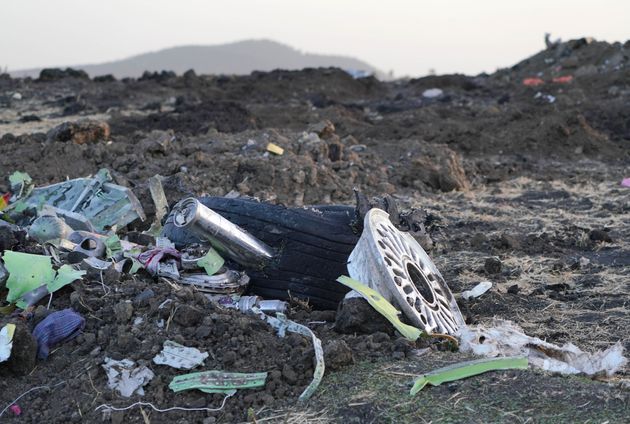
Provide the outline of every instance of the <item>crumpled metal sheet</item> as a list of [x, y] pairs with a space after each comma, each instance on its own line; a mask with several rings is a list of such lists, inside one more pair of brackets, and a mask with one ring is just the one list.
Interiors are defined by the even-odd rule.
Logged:
[[103, 232], [115, 226], [122, 227], [139, 218], [145, 220], [145, 214], [139, 201], [130, 189], [111, 182], [112, 178], [107, 170], [102, 169], [92, 178], [79, 178], [43, 187], [35, 188], [23, 201], [26, 205], [40, 210], [46, 206], [59, 216], [64, 218], [67, 224], [76, 230]]
[[172, 341], [168, 340], [163, 343], [163, 350], [153, 358], [153, 363], [160, 365], [167, 365], [179, 369], [191, 369], [203, 364], [204, 360], [210, 355], [206, 352], [202, 352], [198, 349], [184, 346]]
[[150, 369], [145, 366], [137, 367], [134, 361], [128, 359], [124, 359], [119, 361], [106, 357], [105, 362], [102, 366], [104, 368], [108, 378], [108, 388], [117, 390], [123, 397], [129, 397], [135, 393], [139, 395], [144, 395], [143, 387], [154, 378], [154, 374]]

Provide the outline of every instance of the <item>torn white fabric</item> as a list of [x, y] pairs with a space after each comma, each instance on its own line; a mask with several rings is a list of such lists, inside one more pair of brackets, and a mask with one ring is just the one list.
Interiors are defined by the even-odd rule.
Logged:
[[527, 336], [519, 326], [507, 320], [494, 319], [488, 326], [480, 325], [462, 328], [460, 334], [460, 351], [465, 352], [471, 352], [478, 355], [489, 357], [523, 355], [527, 356], [531, 365], [543, 370], [565, 374], [585, 374], [590, 376], [601, 375], [613, 375], [627, 363], [627, 359], [623, 355], [624, 348], [620, 342], [617, 343], [605, 350], [592, 353], [585, 352], [569, 342], [561, 347], [534, 337]]

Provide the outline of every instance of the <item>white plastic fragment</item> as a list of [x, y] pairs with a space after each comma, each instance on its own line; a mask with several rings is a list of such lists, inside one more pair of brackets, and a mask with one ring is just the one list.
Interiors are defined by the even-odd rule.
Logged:
[[203, 364], [204, 360], [210, 355], [206, 352], [202, 352], [195, 348], [186, 347], [167, 339], [164, 343], [163, 350], [153, 358], [153, 363], [160, 365], [167, 365], [179, 369], [191, 369]]
[[11, 355], [13, 340], [14, 333], [16, 328], [15, 324], [6, 324], [0, 331], [0, 363], [5, 361], [9, 359]]
[[482, 325], [467, 327], [462, 327], [460, 335], [460, 351], [465, 352], [471, 352], [478, 355], [489, 357], [527, 355], [530, 365], [543, 370], [564, 374], [613, 375], [629, 361], [623, 356], [623, 345], [619, 342], [605, 350], [592, 353], [584, 352], [576, 346], [570, 343], [560, 346], [549, 343], [537, 338], [525, 335], [518, 325], [506, 320], [495, 319], [487, 327]]
[[423, 97], [428, 98], [435, 98], [439, 97], [443, 95], [443, 90], [442, 90], [438, 88], [432, 88], [425, 90], [422, 94]]
[[129, 397], [134, 394], [144, 395], [143, 386], [153, 379], [154, 374], [150, 369], [145, 366], [136, 366], [135, 362], [129, 359], [124, 359], [119, 361], [106, 357], [105, 362], [102, 366], [104, 368], [108, 378], [108, 388], [117, 390], [122, 397]]
[[468, 300], [479, 297], [488, 291], [492, 287], [493, 283], [488, 281], [484, 281], [477, 284], [473, 289], [464, 291], [461, 295], [464, 300]]

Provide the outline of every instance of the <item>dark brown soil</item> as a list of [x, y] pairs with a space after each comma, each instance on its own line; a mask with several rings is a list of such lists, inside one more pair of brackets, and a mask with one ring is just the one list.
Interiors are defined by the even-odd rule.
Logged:
[[[630, 349], [629, 279], [630, 275], [630, 189], [618, 186], [622, 178], [630, 176], [630, 45], [574, 40], [488, 76], [447, 75], [384, 83], [372, 78], [354, 79], [339, 69], [263, 72], [241, 77], [156, 74], [139, 80], [86, 79], [80, 76], [41, 80], [0, 78], [0, 168], [3, 179], [15, 170], [27, 171], [38, 185], [94, 174], [99, 168], [109, 168], [118, 182], [135, 190], [150, 219], [133, 227], [146, 228], [154, 213], [146, 182], [154, 174], [163, 175], [170, 204], [190, 194], [224, 195], [232, 191], [287, 205], [352, 203], [355, 186], [369, 195], [392, 194], [402, 206], [425, 208], [434, 245], [430, 253], [455, 294], [487, 279], [495, 284], [488, 294], [460, 306], [469, 323], [483, 322], [495, 316], [516, 321], [529, 334], [556, 343], [572, 342], [587, 350], [603, 349], [620, 340]], [[311, 327], [323, 342], [329, 364], [322, 388], [306, 406], [295, 403], [314, 372], [311, 340], [296, 335], [281, 339], [260, 320], [214, 306], [199, 294], [141, 274], [118, 281], [94, 281], [87, 279], [54, 295], [51, 311], [73, 307], [87, 319], [82, 336], [53, 350], [48, 360], [28, 365], [28, 370], [0, 368], [0, 408], [34, 386], [63, 384], [30, 393], [18, 402], [24, 412], [18, 419], [9, 410], [0, 419], [10, 422], [115, 422], [234, 422], [260, 420], [291, 422], [430, 422], [502, 422], [509, 421], [568, 422], [583, 420], [621, 422], [628, 405], [628, 369], [607, 383], [532, 372], [502, 372], [424, 391], [412, 399], [407, 396], [412, 375], [463, 359], [437, 343], [420, 358], [415, 350], [430, 345], [424, 340], [414, 347], [385, 328], [372, 334], [361, 334], [361, 320], [348, 324], [350, 335], [335, 331], [335, 311], [309, 311], [294, 303], [290, 317]], [[172, 393], [167, 386], [177, 371], [150, 361], [168, 339], [209, 352], [204, 369], [270, 373], [264, 389], [239, 391], [220, 412], [155, 412], [146, 407], [105, 415], [95, 408], [105, 403], [123, 407], [140, 400], [161, 407], [219, 407], [223, 396], [191, 392]], [[150, 367], [157, 376], [145, 389], [146, 395], [124, 399], [109, 389], [101, 365], [104, 357], [129, 358]], [[0, 240], [1, 247], [38, 252], [39, 247], [7, 236]], [[19, 324], [23, 335], [49, 312], [41, 305], [29, 320]], [[522, 85], [523, 78], [539, 77], [546, 82], [537, 88]], [[269, 141], [286, 149], [281, 157], [266, 152]], [[442, 97], [430, 99], [421, 95], [428, 88], [442, 88]], [[571, 83], [553, 83], [553, 77], [573, 75]], [[87, 118], [97, 122], [66, 125], [51, 132], [59, 125]], [[137, 296], [150, 287], [154, 295], [138, 302]], [[378, 377], [383, 370], [398, 372], [395, 379]], [[379, 330], [378, 323], [368, 314], [364, 321]], [[21, 319], [14, 316], [0, 319], [0, 324]]]

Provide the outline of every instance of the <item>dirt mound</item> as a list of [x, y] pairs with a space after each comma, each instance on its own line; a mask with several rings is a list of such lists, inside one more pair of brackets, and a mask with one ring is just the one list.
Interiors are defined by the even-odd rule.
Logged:
[[[120, 231], [147, 229], [155, 212], [147, 180], [161, 174], [169, 205], [187, 196], [242, 194], [290, 206], [355, 202], [354, 187], [367, 196], [389, 194], [402, 207], [419, 206], [426, 211], [422, 219], [432, 239], [430, 253], [455, 294], [471, 288], [481, 281], [493, 281], [493, 289], [477, 300], [458, 302], [469, 324], [495, 317], [516, 320], [528, 334], [557, 343], [572, 342], [591, 351], [621, 341], [630, 349], [627, 312], [630, 246], [628, 192], [618, 182], [628, 176], [630, 129], [630, 64], [627, 45], [575, 40], [550, 47], [516, 65], [487, 76], [449, 75], [385, 82], [370, 78], [355, 79], [339, 69], [257, 72], [247, 76], [172, 75], [166, 72], [145, 74], [141, 79], [85, 78], [70, 71], [50, 72], [39, 80], [0, 78], [0, 194], [9, 190], [5, 177], [15, 170], [27, 171], [39, 186], [110, 169], [116, 183], [131, 187], [150, 218]], [[625, 388], [527, 371], [498, 373], [429, 389], [420, 402], [405, 400], [412, 376], [465, 358], [444, 350], [447, 346], [429, 339], [410, 345], [364, 303], [336, 311], [314, 311], [296, 300], [288, 317], [311, 328], [322, 340], [328, 366], [322, 386], [308, 405], [296, 407], [296, 399], [312, 377], [314, 352], [310, 339], [294, 335], [281, 338], [261, 320], [219, 307], [197, 292], [145, 274], [119, 280], [87, 278], [55, 293], [48, 311], [46, 298], [31, 316], [0, 316], [0, 324], [16, 322], [22, 345], [10, 370], [0, 367], [0, 408], [31, 388], [45, 386], [17, 401], [23, 412], [19, 419], [6, 412], [1, 419], [46, 422], [235, 422], [258, 419], [300, 422], [313, 417], [332, 421], [417, 422], [428, 418], [449, 421], [507, 421], [514, 416], [492, 408], [499, 389], [525, 420], [539, 421], [542, 409], [547, 420], [621, 420], [628, 402]], [[220, 412], [155, 412], [148, 407], [108, 413], [95, 409], [103, 403], [123, 407], [142, 400], [159, 407], [218, 408], [224, 397], [195, 391], [174, 393], [167, 388], [172, 377], [181, 373], [151, 362], [167, 339], [210, 353], [203, 369], [269, 373], [265, 388], [238, 391]], [[29, 333], [49, 312], [73, 307], [87, 320], [82, 336], [54, 348], [46, 361], [35, 361]], [[152, 369], [156, 376], [145, 388], [146, 394], [125, 399], [109, 388], [102, 366], [105, 357], [133, 360]], [[24, 233], [0, 226], [0, 249], [43, 253]], [[281, 156], [269, 150], [270, 142], [283, 150]], [[574, 399], [583, 400], [577, 417]]]

